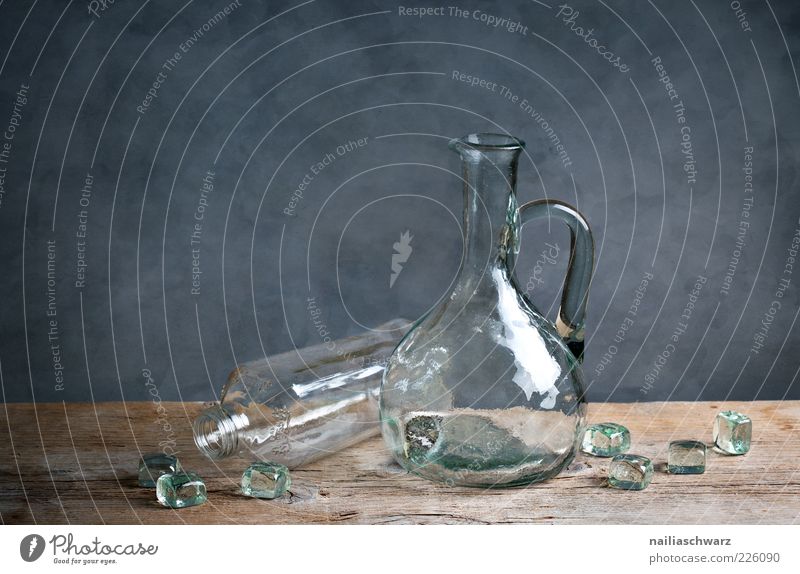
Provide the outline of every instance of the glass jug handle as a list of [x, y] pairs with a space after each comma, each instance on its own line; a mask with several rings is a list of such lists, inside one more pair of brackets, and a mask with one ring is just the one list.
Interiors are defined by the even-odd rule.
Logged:
[[586, 306], [594, 262], [594, 244], [590, 228], [585, 218], [573, 207], [566, 203], [552, 199], [529, 201], [518, 208], [520, 227], [529, 221], [546, 218], [553, 218], [564, 222], [570, 229], [571, 242], [569, 263], [562, 291], [561, 304], [556, 321], [557, 330], [578, 361], [582, 361], [585, 331], [584, 326]]

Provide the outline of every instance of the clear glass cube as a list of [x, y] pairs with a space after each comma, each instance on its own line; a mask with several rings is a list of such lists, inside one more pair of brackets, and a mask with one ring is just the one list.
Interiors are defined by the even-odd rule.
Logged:
[[706, 457], [707, 449], [706, 445], [702, 442], [694, 440], [680, 440], [670, 442], [668, 453], [668, 472], [672, 474], [699, 474], [704, 473], [706, 465]]
[[259, 498], [272, 499], [280, 497], [287, 492], [291, 485], [291, 480], [287, 466], [269, 462], [257, 462], [252, 464], [244, 471], [241, 481], [241, 490], [244, 495]]
[[157, 499], [161, 505], [173, 508], [181, 508], [199, 505], [205, 503], [207, 499], [206, 487], [204, 481], [195, 473], [182, 471], [163, 475], [158, 480], [156, 486]]
[[630, 454], [622, 454], [613, 457], [610, 464], [608, 480], [609, 486], [620, 489], [629, 490], [641, 490], [647, 487], [652, 480], [653, 472], [653, 466], [651, 460], [642, 456]]
[[630, 447], [630, 432], [626, 427], [615, 423], [608, 422], [590, 425], [585, 431], [583, 436], [581, 449], [585, 453], [600, 457], [611, 457], [626, 452]]
[[715, 445], [724, 452], [735, 455], [741, 455], [747, 453], [750, 449], [752, 433], [752, 423], [749, 417], [735, 411], [723, 411], [718, 414], [715, 419], [713, 429], [713, 436]]

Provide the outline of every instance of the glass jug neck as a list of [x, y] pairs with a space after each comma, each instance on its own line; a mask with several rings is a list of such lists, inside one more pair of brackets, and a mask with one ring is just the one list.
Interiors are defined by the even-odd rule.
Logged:
[[496, 134], [475, 134], [451, 142], [451, 148], [458, 152], [462, 161], [462, 174], [464, 194], [464, 262], [462, 268], [462, 278], [488, 275], [489, 268], [505, 257], [505, 250], [516, 235], [518, 223], [516, 215], [517, 205], [515, 193], [518, 159], [523, 143], [515, 138]]

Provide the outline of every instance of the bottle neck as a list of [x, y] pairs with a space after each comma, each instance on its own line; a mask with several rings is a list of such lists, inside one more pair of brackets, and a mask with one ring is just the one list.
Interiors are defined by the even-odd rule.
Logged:
[[481, 286], [489, 282], [490, 268], [498, 264], [498, 259], [503, 259], [510, 242], [516, 235], [517, 217], [517, 206], [515, 193], [517, 168], [520, 147], [514, 148], [470, 145], [467, 137], [450, 145], [461, 155], [464, 196], [463, 232], [464, 236], [464, 257], [461, 279]]
[[193, 435], [194, 441], [199, 450], [208, 457], [214, 459], [219, 459], [234, 455], [239, 452], [239, 431], [248, 426], [249, 421], [245, 413], [236, 413], [218, 404], [202, 411], [193, 422]]

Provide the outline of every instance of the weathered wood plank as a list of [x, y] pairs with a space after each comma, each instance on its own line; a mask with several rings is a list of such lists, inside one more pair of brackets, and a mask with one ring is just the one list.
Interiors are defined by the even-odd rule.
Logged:
[[[3, 523], [459, 523], [792, 523], [800, 520], [800, 402], [591, 404], [590, 421], [616, 421], [632, 429], [632, 451], [652, 458], [658, 469], [652, 484], [643, 492], [618, 491], [604, 486], [608, 460], [580, 455], [557, 479], [523, 488], [491, 491], [442, 486], [411, 476], [394, 463], [378, 437], [294, 471], [291, 495], [277, 501], [254, 500], [237, 495], [239, 477], [246, 460], [228, 460], [217, 464], [202, 457], [192, 443], [190, 425], [202, 403], [162, 403], [168, 416], [160, 421], [153, 402], [78, 404], [4, 404], [0, 411], [0, 513]], [[696, 438], [709, 441], [715, 413], [729, 407], [751, 415], [754, 424], [753, 449], [743, 457], [730, 457], [709, 450], [709, 467], [704, 475], [671, 476], [662, 471], [669, 439]], [[207, 481], [210, 501], [205, 505], [176, 511], [159, 507], [152, 490], [136, 487], [136, 467], [140, 452], [157, 451], [171, 437], [185, 467], [199, 472]], [[164, 420], [169, 421], [173, 436], [164, 430]]]

